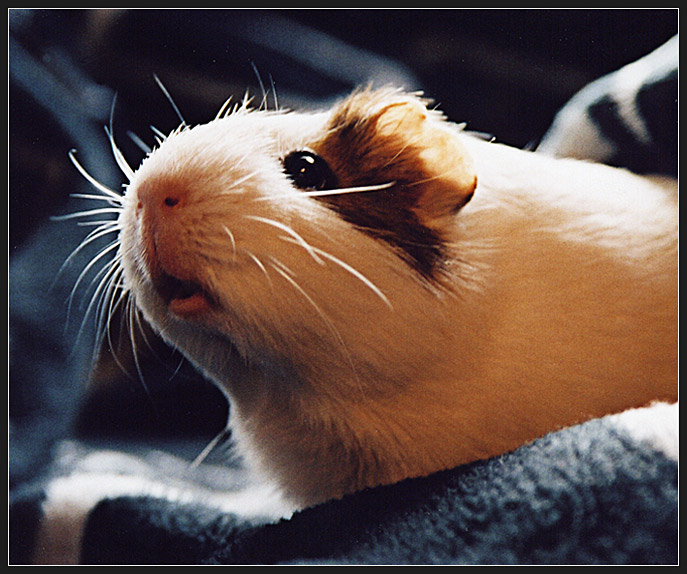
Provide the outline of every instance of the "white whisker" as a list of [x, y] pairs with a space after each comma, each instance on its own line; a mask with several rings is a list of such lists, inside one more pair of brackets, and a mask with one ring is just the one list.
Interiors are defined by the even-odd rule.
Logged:
[[[96, 306], [102, 307], [103, 303], [101, 296], [105, 287], [109, 282], [112, 276], [117, 273], [118, 267], [115, 260], [110, 261], [99, 270], [92, 282], [99, 281], [95, 291], [92, 295], [83, 316], [77, 336], [77, 340], [81, 338], [87, 322]], [[102, 322], [102, 312], [98, 312], [94, 317], [95, 323], [97, 327], [97, 331], [94, 349], [94, 356], [97, 355], [99, 344], [102, 340], [103, 327]], [[74, 288], [70, 294], [67, 315], [71, 314], [71, 308], [74, 292]], [[82, 273], [77, 281], [81, 280], [83, 276]]]
[[119, 231], [118, 219], [108, 219], [106, 220], [94, 220], [79, 222], [75, 223], [79, 226], [87, 227], [88, 226], [96, 226], [104, 228], [108, 228], [108, 233]]
[[232, 249], [233, 257], [234, 261], [236, 261], [237, 254], [237, 250], [236, 243], [234, 235], [227, 227], [223, 225], [222, 227], [229, 237], [232, 245]]
[[277, 94], [276, 89], [276, 85], [273, 78], [271, 74], [269, 76], [274, 103], [274, 109], [279, 112], [279, 106]]
[[94, 215], [106, 214], [108, 213], [117, 214], [121, 213], [121, 207], [110, 207], [108, 208], [100, 208], [72, 213], [63, 215], [54, 216], [50, 219], [57, 221], [61, 221]]
[[91, 282], [90, 288], [95, 286], [89, 305], [84, 316], [89, 316], [95, 305], [97, 305], [98, 309], [95, 316], [98, 324], [103, 315], [103, 302], [108, 291], [110, 289], [111, 283], [117, 275], [119, 270], [118, 261], [114, 259], [107, 262], [98, 272]]
[[272, 281], [264, 265], [258, 257], [251, 252], [246, 250], [246, 253], [251, 260], [255, 263], [265, 276], [269, 283], [272, 287]]
[[269, 258], [270, 260], [269, 265], [272, 266], [276, 265], [283, 271], [288, 274], [291, 278], [295, 278], [296, 275], [295, 272], [274, 256], [270, 255]]
[[[134, 378], [136, 374], [145, 391], [149, 394], [141, 363], [139, 344], [145, 344], [153, 348], [148, 340], [139, 310], [125, 283], [120, 243], [118, 236], [96, 253], [81, 270], [68, 295], [67, 310], [67, 324], [74, 313], [73, 308], [78, 295], [83, 291], [83, 297], [79, 296], [84, 307], [76, 337], [77, 342], [83, 338], [89, 321], [93, 321], [96, 326], [93, 354], [96, 362], [105, 344], [109, 345], [113, 359], [125, 375]], [[91, 176], [76, 158], [76, 149], [69, 152], [70, 159], [80, 173], [97, 192], [71, 194], [77, 199], [106, 202], [110, 207], [98, 207], [52, 218], [59, 221], [78, 219], [77, 225], [94, 227], [69, 255], [63, 264], [58, 275], [84, 250], [109, 234], [118, 234], [121, 230], [117, 217], [121, 215], [125, 201], [124, 193], [109, 188]], [[130, 373], [118, 355], [113, 330], [115, 317], [120, 317], [122, 324], [121, 328], [126, 330], [131, 346], [136, 373]], [[105, 130], [110, 143], [112, 153], [119, 168], [131, 182], [134, 173], [115, 141], [113, 126], [115, 101], [113, 100], [109, 125]], [[151, 153], [151, 148], [129, 131], [128, 136], [146, 153]], [[178, 113], [182, 123], [176, 131], [183, 130], [185, 126], [176, 106], [160, 81], [156, 80]], [[152, 128], [159, 135], [158, 144], [168, 137]]]
[[150, 128], [156, 136], [156, 141], [160, 144], [164, 142], [167, 138], [167, 134], [166, 136], [162, 131], [155, 127], [155, 126], [151, 125]]
[[110, 113], [109, 126], [104, 128], [108, 137], [113, 155], [117, 164], [122, 172], [130, 182], [133, 176], [133, 171], [116, 144], [114, 136], [114, 113], [116, 102], [116, 93], [112, 102]]
[[190, 465], [190, 468], [194, 469], [198, 467], [209, 455], [217, 446], [223, 442], [229, 437], [230, 433], [230, 429], [226, 427], [216, 435], [206, 446]]
[[362, 193], [379, 191], [393, 187], [397, 183], [394, 181], [375, 185], [354, 187], [326, 190], [304, 191], [300, 194], [309, 197], [318, 197], [356, 193]]
[[70, 194], [70, 197], [81, 199], [93, 200], [98, 201], [105, 201], [109, 203], [113, 206], [120, 206], [123, 202], [123, 197], [119, 196], [116, 198], [108, 197], [99, 195], [76, 193], [72, 193], [74, 194]]
[[359, 271], [335, 256], [323, 250], [313, 246], [312, 249], [319, 255], [336, 264], [359, 280], [365, 285], [387, 305], [393, 311], [393, 307], [388, 299], [380, 289], [375, 284]]
[[335, 337], [339, 344], [345, 349], [345, 345], [340, 334], [331, 321], [319, 306], [312, 298], [295, 280], [292, 276], [293, 272], [290, 270], [274, 257], [271, 257], [271, 262], [268, 264], [291, 285], [292, 285], [297, 292], [301, 294], [314, 309]]
[[309, 244], [295, 231], [290, 227], [278, 221], [263, 217], [246, 215], [245, 218], [267, 224], [272, 226], [285, 232], [294, 239], [295, 239], [297, 244], [304, 248], [311, 256], [314, 260], [320, 264], [324, 263], [317, 255], [313, 247]]
[[[99, 342], [106, 338], [116, 360], [116, 355], [111, 337], [111, 322], [113, 317], [122, 301], [127, 295], [126, 291], [122, 290], [121, 269], [118, 265], [112, 265], [110, 270], [100, 283], [106, 282], [106, 288], [104, 289], [100, 298], [99, 309], [96, 318], [96, 324], [100, 326]], [[115, 296], [118, 290], [120, 295]], [[95, 350], [97, 350], [100, 345], [98, 345]], [[97, 359], [96, 355], [93, 359]]]
[[111, 128], [106, 128], [106, 132], [108, 136], [111, 146], [112, 151], [116, 162], [122, 172], [127, 178], [130, 182], [132, 180], [134, 172], [130, 166], [117, 146]]
[[127, 131], [127, 134], [129, 137], [140, 150], [147, 154], [151, 153], [152, 149], [136, 134], [130, 131]]
[[145, 380], [138, 356], [134, 324], [134, 319], [137, 320], [135, 324], [139, 326], [139, 331], [143, 336], [143, 330], [138, 309], [130, 297], [128, 300], [128, 312], [129, 334], [131, 343], [134, 362], [140, 383], [147, 394], [149, 395], [149, 390]]
[[[234, 189], [253, 178], [257, 175], [257, 172], [251, 172], [240, 178], [232, 182], [230, 186], [226, 189], [230, 190]], [[243, 156], [241, 159], [234, 163], [234, 167], [239, 166], [244, 160], [248, 156]]]
[[[331, 189], [326, 190], [298, 191], [296, 197], [322, 197], [342, 195], [348, 194], [369, 193], [380, 191], [393, 187], [398, 182], [392, 181], [387, 183], [345, 188]], [[279, 195], [269, 195], [256, 198], [255, 202], [267, 201], [271, 201], [276, 199], [293, 198], [293, 194], [281, 194]]]
[[[352, 358], [343, 338], [334, 324], [331, 320], [309, 294], [298, 283], [295, 279], [295, 274], [286, 266], [280, 261], [271, 255], [269, 265], [293, 287], [296, 291], [302, 295], [305, 299], [315, 310], [318, 315], [325, 324], [333, 336], [336, 342], [341, 349], [344, 358], [349, 365], [353, 376], [360, 386], [360, 383], [355, 364]], [[361, 392], [364, 393], [360, 387]]]
[[[102, 249], [94, 256], [80, 273], [72, 288], [71, 292], [69, 296], [70, 305], [77, 290], [84, 278], [97, 262], [104, 257], [114, 249], [119, 247], [119, 242], [113, 242]], [[108, 265], [114, 265], [118, 259], [116, 257], [109, 262], [97, 273], [102, 273], [103, 269], [107, 269]]]
[[171, 95], [162, 82], [156, 74], [154, 74], [154, 78], [156, 82], [169, 102], [172, 106], [179, 119], [182, 125], [186, 125], [185, 119], [183, 117], [178, 107], [171, 96]]
[[254, 62], [251, 61], [251, 65], [256, 76], [259, 84], [260, 89], [262, 93], [262, 98], [257, 110], [268, 110], [268, 94], [263, 83], [257, 67]]
[[80, 251], [93, 242], [111, 233], [119, 230], [118, 226], [116, 226], [116, 222], [113, 221], [114, 225], [112, 229], [107, 226], [102, 225], [90, 232], [82, 241], [70, 254], [65, 260], [61, 266], [57, 274], [58, 278], [66, 267]]
[[245, 112], [249, 111], [253, 98], [249, 93], [248, 88], [245, 93], [241, 104], [236, 104], [235, 108], [235, 112]]
[[[135, 340], [135, 328], [140, 335], [140, 338], [143, 342], [152, 356], [162, 364], [164, 364], [164, 359], [160, 357], [153, 345], [146, 334], [149, 326], [142, 317], [138, 308], [135, 304], [134, 299], [130, 297], [126, 304], [130, 304], [129, 319], [129, 335], [132, 342]], [[132, 349], [138, 372], [142, 381], [144, 380], [138, 357], [138, 351], [140, 344], [132, 344]], [[183, 359], [182, 355], [182, 360], [173, 371], [170, 378], [176, 374], [181, 366]]]
[[[130, 333], [130, 327], [129, 308], [132, 304], [131, 300], [128, 296], [128, 292], [122, 290], [119, 295], [110, 306], [111, 311], [101, 333], [101, 341], [107, 336], [107, 341], [112, 353], [112, 357], [118, 367], [128, 378], [133, 379], [133, 377], [119, 358], [118, 352], [121, 348], [121, 344], [117, 345], [117, 350], [111, 336], [111, 321], [120, 305], [124, 302], [124, 309], [120, 318], [120, 323], [124, 325]], [[136, 350], [132, 348], [132, 352], [135, 356]]]
[[76, 158], [76, 149], [71, 149], [68, 155], [74, 165], [81, 174], [91, 185], [116, 201], [121, 201], [122, 195], [104, 185], [91, 176], [79, 162]]

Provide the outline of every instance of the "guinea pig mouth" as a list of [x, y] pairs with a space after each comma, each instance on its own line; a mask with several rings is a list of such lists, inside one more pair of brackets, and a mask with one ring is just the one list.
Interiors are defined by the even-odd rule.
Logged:
[[183, 318], [192, 318], [208, 311], [214, 306], [215, 302], [213, 297], [199, 283], [192, 281], [179, 279], [165, 272], [163, 272], [153, 279], [153, 284], [156, 291], [167, 306], [171, 313]]

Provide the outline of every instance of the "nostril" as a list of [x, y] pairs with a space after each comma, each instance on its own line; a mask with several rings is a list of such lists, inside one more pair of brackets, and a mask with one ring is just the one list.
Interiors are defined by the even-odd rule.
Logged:
[[134, 192], [137, 198], [136, 210], [137, 214], [141, 214], [146, 210], [152, 216], [159, 212], [160, 214], [164, 212], [171, 213], [184, 207], [187, 203], [189, 199], [189, 191], [187, 187], [162, 176], [151, 177], [140, 182], [136, 187]]

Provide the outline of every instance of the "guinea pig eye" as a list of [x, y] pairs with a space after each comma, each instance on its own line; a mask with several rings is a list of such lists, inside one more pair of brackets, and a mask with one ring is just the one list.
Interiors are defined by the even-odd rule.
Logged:
[[335, 189], [338, 184], [338, 180], [327, 163], [323, 158], [312, 152], [304, 150], [289, 153], [283, 160], [283, 164], [285, 172], [293, 181], [298, 188], [305, 190], [320, 190]]

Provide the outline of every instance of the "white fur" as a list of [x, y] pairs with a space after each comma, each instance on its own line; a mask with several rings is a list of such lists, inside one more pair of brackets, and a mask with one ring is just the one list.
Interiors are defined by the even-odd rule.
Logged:
[[654, 449], [662, 453], [667, 457], [678, 462], [679, 456], [679, 408], [678, 403], [669, 404], [660, 402], [644, 408], [630, 409], [616, 415], [612, 415], [609, 419], [630, 434], [634, 440], [650, 445]]
[[[143, 496], [190, 504], [199, 504], [233, 514], [247, 521], [275, 520], [292, 513], [293, 508], [285, 505], [280, 495], [271, 487], [262, 485], [222, 492], [201, 487], [197, 484], [189, 485], [180, 480], [150, 478], [153, 473], [144, 460], [121, 452], [102, 450], [86, 456], [72, 473], [52, 480], [47, 485], [41, 507], [43, 515], [37, 531], [32, 564], [80, 564], [81, 547], [86, 521], [90, 513], [99, 502], [124, 496], [132, 497]], [[68, 448], [69, 444], [63, 444], [62, 449]]]
[[43, 517], [37, 533], [33, 560], [33, 564], [78, 564], [81, 550], [82, 531], [89, 513], [101, 500], [122, 495], [169, 495], [170, 491], [160, 485], [156, 485], [141, 477], [93, 473], [80, 476], [70, 476], [52, 481], [46, 490], [46, 499], [42, 505]]
[[[657, 399], [672, 400], [676, 392], [677, 288], [677, 196], [674, 183], [669, 188], [620, 170], [571, 160], [557, 160], [456, 134], [476, 163], [478, 186], [473, 199], [458, 213], [449, 231], [451, 264], [437, 286], [424, 281], [387, 245], [354, 228], [317, 201], [296, 189], [282, 172], [280, 156], [325, 135], [327, 115], [240, 113], [171, 136], [136, 171], [126, 196], [121, 225], [121, 251], [127, 286], [146, 319], [228, 394], [232, 407], [230, 421], [237, 448], [253, 468], [278, 484], [286, 496], [302, 507], [375, 484], [393, 482], [504, 452], [554, 429]], [[186, 320], [170, 313], [149, 282], [149, 243], [154, 235], [157, 261], [177, 276], [198, 281], [219, 299], [220, 308]], [[187, 203], [172, 218], [152, 211], [167, 189], [182, 190]]]

